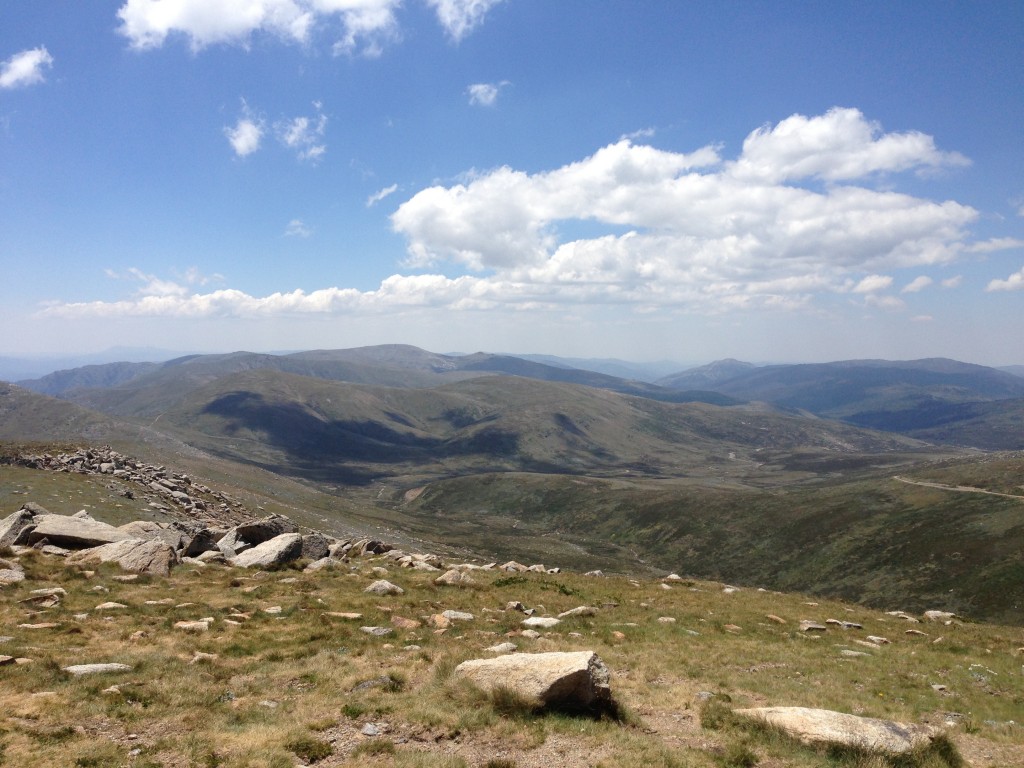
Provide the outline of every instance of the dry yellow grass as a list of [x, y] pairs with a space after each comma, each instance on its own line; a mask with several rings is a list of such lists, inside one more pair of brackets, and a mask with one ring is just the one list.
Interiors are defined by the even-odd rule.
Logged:
[[[734, 706], [799, 705], [912, 722], [945, 723], [969, 766], [1024, 766], [1024, 728], [1018, 723], [1024, 703], [1022, 629], [970, 623], [914, 623], [861, 607], [752, 590], [724, 591], [722, 584], [584, 577], [576, 574], [474, 572], [472, 588], [437, 587], [431, 573], [396, 568], [384, 559], [362, 559], [313, 575], [294, 569], [260, 573], [218, 566], [181, 566], [168, 577], [120, 581], [121, 571], [104, 565], [91, 572], [30, 551], [17, 557], [29, 578], [0, 592], [0, 654], [31, 661], [0, 667], [0, 766], [193, 766], [258, 767], [391, 765], [432, 767], [483, 766], [765, 766], [872, 765], [864, 756], [828, 756], [727, 722], [717, 729], [701, 727], [701, 708], [708, 699]], [[478, 691], [453, 679], [450, 672], [460, 660], [491, 655], [483, 649], [509, 639], [520, 651], [595, 650], [612, 670], [612, 690], [626, 713], [621, 719], [593, 720], [557, 714], [506, 713]], [[533, 641], [519, 634], [523, 614], [503, 609], [513, 599], [548, 616], [581, 605], [598, 606], [597, 615], [571, 617]], [[132, 671], [73, 677], [62, 669], [72, 663], [128, 663]], [[406, 589], [401, 596], [378, 597], [361, 591], [379, 576], [371, 567], [386, 567], [388, 579]], [[446, 609], [471, 612], [475, 618], [437, 632], [425, 619]], [[798, 630], [801, 619], [860, 622], [862, 629], [829, 628], [816, 636]], [[43, 608], [27, 601], [35, 589], [60, 586], [67, 592], [58, 606]], [[207, 632], [185, 632], [174, 623], [212, 617]], [[378, 638], [360, 631], [363, 626], [388, 627], [392, 634]], [[395, 616], [422, 622], [416, 629], [395, 629]], [[890, 645], [864, 646], [868, 635], [888, 637]], [[949, 765], [932, 756], [917, 766]], [[362, 614], [356, 621], [330, 615], [343, 612]], [[125, 608], [97, 609], [112, 600]]]

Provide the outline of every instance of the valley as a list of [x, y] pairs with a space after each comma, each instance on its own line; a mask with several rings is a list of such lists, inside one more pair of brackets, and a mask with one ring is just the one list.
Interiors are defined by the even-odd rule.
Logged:
[[[240, 353], [60, 372], [4, 391], [0, 436], [10, 448], [20, 441], [105, 443], [170, 464], [231, 489], [255, 510], [285, 514], [300, 524], [335, 534], [367, 532], [398, 542], [423, 542], [442, 551], [557, 563], [574, 569], [655, 574], [673, 570], [697, 577], [836, 596], [878, 607], [922, 608], [937, 601], [977, 619], [1024, 623], [1020, 552], [1024, 537], [1024, 503], [1018, 497], [1024, 471], [1021, 453], [980, 451], [948, 442], [937, 444], [810, 413], [806, 393], [828, 393], [830, 408], [861, 414], [865, 401], [892, 413], [923, 397], [1011, 404], [1024, 382], [1008, 374], [947, 361], [884, 365], [880, 361], [768, 370], [732, 361], [672, 377], [659, 386], [499, 355], [446, 356], [397, 345], [277, 356]], [[751, 379], [771, 382], [779, 402], [752, 388]], [[969, 486], [988, 493], [951, 493], [939, 486]], [[835, 377], [853, 371], [845, 388]]]

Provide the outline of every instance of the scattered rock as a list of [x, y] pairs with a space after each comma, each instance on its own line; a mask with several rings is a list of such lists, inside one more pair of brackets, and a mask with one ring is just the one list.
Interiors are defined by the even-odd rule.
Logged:
[[517, 645], [511, 642], [505, 642], [484, 649], [489, 652], [500, 654], [507, 654], [512, 653], [517, 650]]
[[530, 628], [536, 628], [549, 629], [561, 623], [560, 619], [549, 617], [530, 617], [522, 621], [523, 625]]
[[120, 541], [84, 550], [71, 556], [68, 560], [73, 563], [106, 562], [116, 562], [125, 570], [167, 577], [173, 564], [177, 563], [177, 556], [174, 549], [161, 540], [124, 539]]
[[467, 574], [455, 569], [447, 570], [442, 576], [435, 579], [434, 584], [442, 586], [465, 586], [475, 584], [474, 580]]
[[512, 691], [534, 706], [574, 710], [591, 710], [606, 707], [612, 703], [609, 670], [593, 651], [505, 655], [496, 658], [466, 661], [456, 667], [455, 674], [470, 680], [485, 691], [503, 688]]
[[765, 617], [771, 621], [778, 624], [783, 625], [787, 623], [785, 619], [773, 614], [769, 614]]
[[130, 665], [119, 663], [97, 663], [93, 664], [72, 665], [63, 668], [64, 671], [76, 676], [117, 672], [128, 672], [133, 669]]
[[759, 720], [779, 729], [804, 743], [831, 744], [847, 746], [882, 755], [902, 755], [921, 747], [926, 747], [940, 731], [929, 726], [899, 723], [891, 721], [860, 717], [832, 711], [799, 707], [768, 707], [735, 710], [736, 714], [752, 719]]
[[473, 614], [466, 612], [451, 610], [446, 610], [441, 615], [450, 621], [471, 621], [475, 618]]
[[[26, 506], [0, 521], [0, 548], [6, 547], [15, 543], [18, 539], [23, 530], [33, 525], [37, 513]], [[43, 514], [50, 514], [44, 511]]]
[[213, 618], [205, 618], [197, 621], [179, 621], [174, 624], [174, 628], [187, 632], [198, 633], [209, 631], [210, 626], [213, 622]]
[[310, 533], [302, 536], [302, 542], [301, 557], [311, 561], [316, 561], [329, 557], [330, 540], [322, 534], [318, 533]]
[[365, 633], [370, 635], [380, 637], [389, 635], [393, 633], [392, 629], [387, 627], [373, 626], [360, 627], [360, 630]]
[[573, 608], [558, 614], [557, 618], [560, 619], [577, 616], [594, 616], [597, 612], [596, 608], [588, 606], [578, 606], [580, 607]]
[[390, 595], [399, 595], [404, 594], [404, 589], [386, 580], [379, 580], [374, 582], [364, 589], [364, 592], [381, 596]]
[[132, 538], [131, 535], [112, 526], [86, 517], [43, 514], [34, 516], [33, 521], [34, 525], [31, 529], [25, 528], [14, 543], [31, 546], [43, 539], [47, 539], [48, 543], [72, 549], [78, 549], [96, 547]]
[[824, 632], [828, 630], [826, 626], [810, 620], [804, 620], [800, 622], [800, 631], [805, 632]]
[[23, 571], [16, 569], [0, 568], [0, 584], [12, 584], [24, 581], [25, 575]]
[[302, 548], [302, 536], [296, 533], [284, 533], [266, 540], [239, 554], [231, 561], [233, 565], [246, 568], [256, 567], [263, 568], [273, 567], [296, 560], [301, 556]]

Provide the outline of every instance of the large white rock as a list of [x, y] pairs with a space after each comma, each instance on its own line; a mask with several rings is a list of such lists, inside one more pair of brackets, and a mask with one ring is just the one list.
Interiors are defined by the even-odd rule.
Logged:
[[297, 533], [285, 533], [268, 540], [239, 554], [232, 560], [232, 564], [241, 567], [269, 567], [296, 560], [302, 555], [302, 536]]
[[49, 514], [36, 515], [33, 521], [35, 528], [29, 533], [19, 537], [18, 543], [24, 543], [30, 546], [45, 538], [52, 544], [64, 547], [79, 549], [99, 546], [133, 538], [130, 534], [105, 523], [90, 518]]
[[455, 675], [468, 679], [486, 691], [502, 688], [507, 688], [535, 706], [581, 710], [599, 709], [611, 704], [610, 671], [593, 651], [505, 655], [495, 658], [466, 661], [456, 667]]
[[941, 731], [926, 725], [906, 724], [885, 720], [862, 717], [826, 710], [797, 707], [768, 707], [735, 710], [736, 714], [766, 723], [781, 730], [804, 743], [835, 744], [853, 747], [874, 753], [897, 755], [906, 753], [920, 747], [926, 747]]
[[75, 676], [79, 676], [91, 674], [100, 674], [114, 672], [127, 672], [133, 670], [130, 665], [119, 663], [96, 663], [92, 664], [71, 665], [63, 668], [63, 670]]
[[171, 568], [177, 561], [176, 551], [161, 539], [127, 539], [80, 551], [70, 556], [69, 562], [76, 563], [99, 562], [117, 562], [123, 569], [137, 573], [145, 573], [163, 576], [167, 576]]

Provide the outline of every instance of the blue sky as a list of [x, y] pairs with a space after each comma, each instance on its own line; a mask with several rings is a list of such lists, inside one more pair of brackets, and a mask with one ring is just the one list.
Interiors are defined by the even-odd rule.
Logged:
[[993, 365], [1024, 363], [1024, 6], [1018, 2], [598, 2], [591, 0], [118, 0], [82, 3], [36, 0], [0, 3], [0, 355], [57, 355], [140, 345], [185, 351], [286, 350], [407, 342], [436, 351], [501, 351], [702, 362], [727, 356], [764, 362], [944, 356]]

